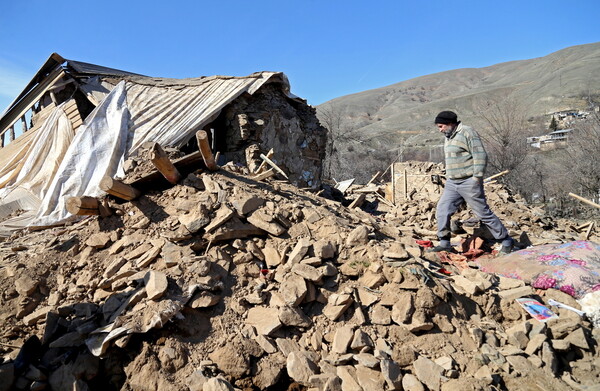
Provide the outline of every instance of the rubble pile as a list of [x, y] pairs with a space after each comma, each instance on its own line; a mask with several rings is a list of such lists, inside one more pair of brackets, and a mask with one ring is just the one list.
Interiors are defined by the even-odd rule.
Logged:
[[[260, 182], [224, 169], [216, 172], [195, 172], [165, 191], [150, 191], [132, 202], [109, 202], [114, 214], [41, 231], [16, 234], [0, 248], [2, 299], [0, 307], [0, 390], [236, 390], [398, 390], [583, 389], [597, 384], [600, 373], [598, 346], [600, 332], [576, 313], [549, 305], [550, 298], [580, 309], [576, 300], [558, 290], [535, 291], [524, 282], [448, 265], [449, 275], [414, 241], [434, 236], [435, 199], [406, 199], [384, 216], [375, 216], [357, 208], [349, 208], [281, 181]], [[491, 205], [519, 240], [525, 231], [530, 241], [570, 240], [578, 235], [566, 224], [549, 220], [495, 183], [487, 189]], [[514, 299], [525, 296], [536, 297], [560, 316], [546, 324], [530, 318]]]

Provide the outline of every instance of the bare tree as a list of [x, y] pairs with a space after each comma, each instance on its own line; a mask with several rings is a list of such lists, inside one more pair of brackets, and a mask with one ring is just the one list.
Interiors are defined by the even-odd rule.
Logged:
[[529, 152], [529, 148], [526, 141], [526, 137], [528, 133], [527, 117], [522, 105], [516, 100], [509, 96], [504, 98], [490, 99], [480, 105], [480, 115], [483, 120], [483, 128], [481, 134], [483, 139], [488, 153], [489, 165], [494, 171], [499, 172], [506, 170], [514, 171], [523, 163]]
[[[340, 106], [335, 106], [329, 102], [327, 104], [317, 107], [317, 115], [321, 123], [328, 131], [326, 147], [326, 155], [324, 165], [324, 171], [325, 177], [330, 179], [338, 174], [345, 175], [339, 171], [342, 165], [344, 140], [351, 140], [358, 141], [349, 135], [353, 129], [348, 120], [344, 117], [343, 112]], [[345, 147], [352, 148], [350, 145]]]

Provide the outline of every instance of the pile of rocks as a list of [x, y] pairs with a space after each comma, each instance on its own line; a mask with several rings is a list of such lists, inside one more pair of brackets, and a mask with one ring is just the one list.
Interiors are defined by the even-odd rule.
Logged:
[[[435, 260], [425, 255], [415, 241], [431, 234], [434, 202], [407, 201], [382, 219], [280, 182], [263, 183], [223, 170], [213, 173], [192, 173], [178, 185], [161, 192], [150, 192], [130, 203], [112, 204], [113, 216], [93, 217], [66, 227], [15, 235], [1, 250], [3, 298], [0, 308], [0, 348], [5, 362], [0, 365], [1, 389], [95, 389], [226, 390], [230, 389], [393, 390], [524, 389], [538, 387], [551, 391], [597, 383], [600, 370], [596, 346], [600, 336], [586, 320], [567, 310], [557, 309], [560, 319], [544, 324], [531, 319], [513, 299], [524, 296], [538, 297], [546, 305], [551, 298], [578, 308], [577, 301], [558, 291], [535, 292], [519, 280], [500, 278], [471, 269], [461, 271], [448, 266], [452, 276], [442, 274]], [[515, 202], [503, 210], [519, 211], [519, 230], [527, 224], [529, 237], [536, 238], [539, 232], [558, 232], [524, 204]], [[502, 188], [491, 192], [502, 200]]]

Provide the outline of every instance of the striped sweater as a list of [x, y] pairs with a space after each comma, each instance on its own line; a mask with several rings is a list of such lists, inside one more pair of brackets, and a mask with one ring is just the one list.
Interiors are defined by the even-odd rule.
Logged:
[[459, 123], [453, 134], [448, 138], [446, 138], [444, 148], [445, 156], [446, 174], [448, 178], [455, 179], [462, 179], [470, 177], [483, 177], [487, 163], [487, 154], [480, 138], [476, 131], [472, 128]]

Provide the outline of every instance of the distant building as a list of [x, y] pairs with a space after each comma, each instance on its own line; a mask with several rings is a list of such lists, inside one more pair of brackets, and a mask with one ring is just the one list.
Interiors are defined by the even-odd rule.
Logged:
[[557, 130], [542, 136], [530, 137], [527, 138], [527, 143], [534, 148], [538, 148], [542, 150], [546, 150], [553, 149], [557, 147], [565, 146], [573, 130], [574, 129], [560, 129], [562, 130]]

